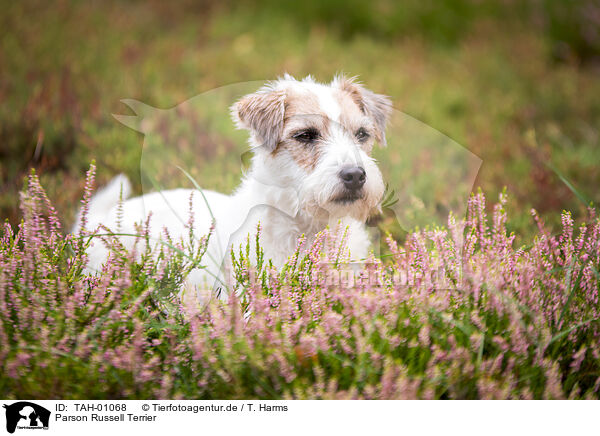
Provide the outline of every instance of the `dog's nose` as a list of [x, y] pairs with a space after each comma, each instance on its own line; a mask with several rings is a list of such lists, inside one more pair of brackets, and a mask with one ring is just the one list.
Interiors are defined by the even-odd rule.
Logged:
[[355, 191], [359, 190], [364, 184], [366, 180], [366, 174], [365, 170], [361, 167], [355, 166], [357, 167], [349, 167], [342, 169], [339, 175], [343, 182], [345, 187], [350, 190]]

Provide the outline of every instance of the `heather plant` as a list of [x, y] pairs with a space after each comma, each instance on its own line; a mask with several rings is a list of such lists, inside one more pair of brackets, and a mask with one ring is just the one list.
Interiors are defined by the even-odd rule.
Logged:
[[[562, 213], [562, 232], [553, 236], [532, 210], [539, 231], [531, 246], [515, 247], [515, 235], [507, 232], [506, 194], [501, 195], [489, 218], [483, 193], [472, 195], [466, 220], [449, 216], [447, 227], [416, 230], [401, 244], [388, 237], [390, 255], [379, 259], [372, 256], [360, 264], [350, 262], [345, 242], [347, 236], [343, 228], [325, 229], [311, 245], [301, 238], [297, 250], [279, 270], [261, 255], [260, 237], [232, 250], [231, 261], [236, 290], [227, 301], [176, 298], [189, 270], [200, 266], [209, 235], [193, 235], [179, 242], [166, 236], [158, 246], [148, 238], [148, 224], [140, 227], [134, 251], [124, 250], [108, 229], [64, 235], [58, 217], [34, 174], [21, 198], [22, 220], [18, 230], [5, 224], [0, 243], [0, 396], [11, 398], [366, 398], [389, 399], [436, 398], [440, 399], [495, 398], [599, 398], [600, 381], [600, 340], [599, 307], [600, 221], [591, 208], [588, 219], [577, 227], [568, 212]], [[111, 256], [98, 274], [85, 273], [85, 248], [95, 237], [112, 246]], [[83, 204], [84, 218], [93, 183], [93, 167], [88, 174]]]

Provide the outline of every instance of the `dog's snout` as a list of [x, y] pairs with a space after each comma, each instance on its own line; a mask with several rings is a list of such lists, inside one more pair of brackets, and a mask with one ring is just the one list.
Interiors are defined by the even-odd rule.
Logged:
[[360, 189], [364, 184], [366, 180], [366, 174], [365, 170], [361, 167], [356, 166], [354, 167], [349, 167], [342, 169], [339, 175], [342, 180], [345, 187], [350, 190], [355, 191]]

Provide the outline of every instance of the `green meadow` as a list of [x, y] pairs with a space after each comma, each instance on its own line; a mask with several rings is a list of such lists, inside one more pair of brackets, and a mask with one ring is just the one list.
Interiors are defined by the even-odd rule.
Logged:
[[[273, 1], [164, 3], [107, 1], [90, 4], [76, 1], [44, 2], [4, 2], [0, 22], [0, 215], [14, 224], [19, 222], [18, 195], [31, 168], [35, 168], [67, 227], [72, 223], [83, 187], [83, 173], [94, 159], [98, 168], [97, 182], [100, 186], [120, 171], [127, 174], [141, 194], [144, 141], [151, 145], [152, 139], [118, 122], [111, 114], [133, 115], [121, 99], [133, 99], [166, 110], [217, 88], [248, 82], [259, 84], [288, 72], [298, 78], [311, 74], [318, 80], [329, 81], [336, 72], [356, 76], [371, 89], [391, 96], [398, 115], [412, 121], [393, 125], [388, 148], [375, 151], [405, 216], [396, 224], [389, 213], [377, 225], [399, 236], [416, 225], [425, 226], [429, 217], [444, 218], [456, 199], [465, 203], [464, 193], [480, 187], [493, 199], [505, 186], [509, 194], [510, 226], [524, 242], [534, 227], [528, 211], [533, 207], [555, 225], [561, 210], [584, 211], [586, 202], [600, 200], [600, 149], [599, 145], [600, 95], [597, 60], [598, 39], [583, 38], [589, 14], [557, 2], [479, 2], [454, 0], [443, 2], [372, 2], [369, 6], [357, 1], [281, 5]], [[204, 186], [229, 192], [237, 185], [244, 163], [246, 134], [234, 130], [222, 104], [210, 127], [194, 124], [194, 114], [176, 113], [177, 122], [166, 122], [159, 144], [166, 156], [177, 155]], [[422, 132], [442, 138], [481, 160], [481, 168], [465, 177], [453, 173], [454, 162], [443, 154], [445, 144], [422, 153]], [[200, 97], [208, 116], [213, 103]], [[453, 191], [453, 177], [462, 180], [458, 193]], [[186, 180], [167, 174], [167, 180]], [[467, 163], [459, 156], [457, 166]]]

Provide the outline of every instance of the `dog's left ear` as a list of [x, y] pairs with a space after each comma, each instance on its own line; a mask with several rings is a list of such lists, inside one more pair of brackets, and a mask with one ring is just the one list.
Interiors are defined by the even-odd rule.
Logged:
[[255, 93], [243, 97], [231, 107], [232, 116], [237, 126], [250, 131], [256, 143], [263, 145], [270, 151], [274, 151], [281, 138], [284, 124], [285, 102], [286, 94], [284, 90], [275, 90], [268, 88], [263, 88]]
[[347, 78], [343, 76], [337, 76], [334, 80], [333, 84], [339, 86], [340, 89], [350, 94], [363, 113], [372, 119], [376, 129], [376, 139], [381, 146], [386, 146], [386, 138], [385, 134], [386, 126], [393, 109], [391, 99], [387, 96], [375, 93], [356, 82], [356, 78]]

